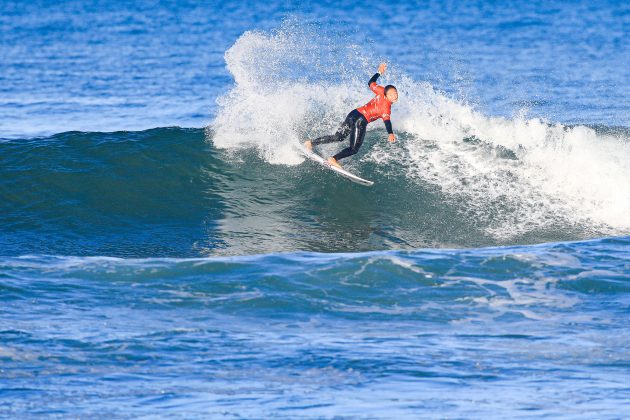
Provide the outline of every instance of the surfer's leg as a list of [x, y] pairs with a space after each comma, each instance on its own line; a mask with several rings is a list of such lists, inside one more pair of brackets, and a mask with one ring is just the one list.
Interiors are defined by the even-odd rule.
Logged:
[[363, 118], [357, 118], [353, 126], [350, 137], [350, 146], [337, 153], [333, 158], [337, 161], [346, 157], [356, 154], [361, 146], [363, 142], [365, 135], [367, 125], [367, 121]]
[[329, 143], [335, 142], [339, 142], [343, 141], [346, 136], [351, 132], [353, 125], [353, 119], [352, 117], [353, 113], [351, 112], [346, 118], [345, 120], [338, 129], [336, 133], [332, 135], [323, 136], [311, 141], [312, 146]]

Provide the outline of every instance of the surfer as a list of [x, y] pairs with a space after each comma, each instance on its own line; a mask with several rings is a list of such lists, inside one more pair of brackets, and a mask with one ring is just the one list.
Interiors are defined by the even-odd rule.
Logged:
[[389, 136], [388, 137], [389, 142], [395, 142], [395, 137], [390, 119], [391, 107], [398, 99], [397, 89], [393, 85], [381, 86], [376, 83], [377, 79], [386, 71], [387, 63], [381, 63], [377, 71], [368, 82], [368, 87], [377, 95], [365, 105], [350, 112], [335, 134], [321, 137], [314, 140], [308, 140], [303, 144], [308, 150], [312, 150], [313, 146], [335, 142], [342, 142], [350, 133], [350, 145], [335, 155], [328, 159], [328, 163], [337, 167], [342, 168], [337, 161], [357, 153], [363, 142], [367, 126], [367, 124], [376, 120], [382, 118]]

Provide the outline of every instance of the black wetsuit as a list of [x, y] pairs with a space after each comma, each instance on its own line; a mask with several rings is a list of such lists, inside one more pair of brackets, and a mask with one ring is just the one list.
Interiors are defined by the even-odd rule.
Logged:
[[348, 114], [345, 120], [341, 125], [335, 134], [321, 137], [312, 141], [312, 146], [329, 143], [343, 141], [350, 133], [350, 146], [337, 153], [334, 157], [337, 161], [346, 157], [356, 154], [361, 146], [363, 142], [368, 122], [366, 118], [357, 110], [355, 109]]
[[[350, 133], [350, 145], [333, 156], [337, 161], [357, 153], [363, 142], [365, 135], [368, 121], [364, 115], [355, 108], [348, 115], [335, 134], [321, 137], [311, 141], [313, 146], [329, 143], [343, 141]], [[368, 81], [368, 87], [377, 82], [376, 81], [381, 74], [377, 73]], [[388, 133], [393, 133], [391, 123], [388, 119], [385, 123]]]

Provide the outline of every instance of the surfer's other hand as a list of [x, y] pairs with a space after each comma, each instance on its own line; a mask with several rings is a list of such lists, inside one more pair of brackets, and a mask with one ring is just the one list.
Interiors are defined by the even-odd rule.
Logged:
[[391, 144], [392, 143], [396, 141], [395, 135], [393, 134], [389, 134], [388, 140]]
[[387, 64], [385, 63], [381, 63], [378, 68], [378, 74], [379, 72], [382, 76], [386, 70], [387, 66]]

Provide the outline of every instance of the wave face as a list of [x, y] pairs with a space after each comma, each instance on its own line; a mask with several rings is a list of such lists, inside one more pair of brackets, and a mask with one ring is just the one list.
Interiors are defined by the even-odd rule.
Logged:
[[[128, 257], [235, 255], [297, 250], [335, 252], [432, 247], [464, 247], [581, 239], [604, 234], [623, 234], [629, 232], [626, 178], [619, 173], [630, 160], [623, 157], [627, 150], [624, 131], [615, 137], [587, 127], [557, 128], [540, 125], [542, 130], [558, 130], [567, 136], [582, 133], [581, 139], [570, 144], [567, 137], [555, 150], [549, 143], [510, 150], [489, 142], [467, 138], [449, 141], [425, 140], [405, 131], [396, 146], [375, 145], [385, 134], [379, 130], [369, 131], [362, 155], [349, 161], [348, 167], [377, 182], [372, 189], [353, 184], [310, 162], [298, 164], [272, 164], [260, 158], [259, 142], [237, 150], [215, 140], [225, 135], [194, 129], [167, 128], [136, 132], [92, 133], [70, 132], [42, 138], [0, 142], [0, 241], [3, 255], [40, 254], [73, 255], [106, 255]], [[563, 194], [559, 184], [555, 196], [552, 183], [543, 188], [536, 183], [547, 175], [535, 173], [531, 160], [546, 153], [555, 153], [559, 165], [557, 182], [566, 177], [562, 170], [578, 172], [560, 163], [564, 153], [585, 158], [579, 169], [586, 174], [598, 172], [600, 176], [569, 181], [576, 187], [575, 195]], [[602, 185], [596, 197], [578, 196], [577, 191], [591, 191]], [[443, 161], [450, 152], [453, 162]]]
[[346, 254], [296, 254], [192, 259], [28, 256], [0, 260], [0, 287], [3, 303], [0, 313], [0, 357], [2, 361], [3, 395], [14, 405], [0, 407], [0, 413], [21, 418], [27, 409], [40, 415], [65, 417], [69, 413], [112, 418], [175, 412], [182, 417], [334, 417], [339, 415], [399, 418], [446, 411], [455, 418], [495, 414], [498, 406], [506, 416], [562, 417], [568, 413], [595, 413], [604, 417], [617, 417], [627, 403], [628, 340], [627, 335], [630, 239], [617, 239], [494, 249], [394, 251]]

